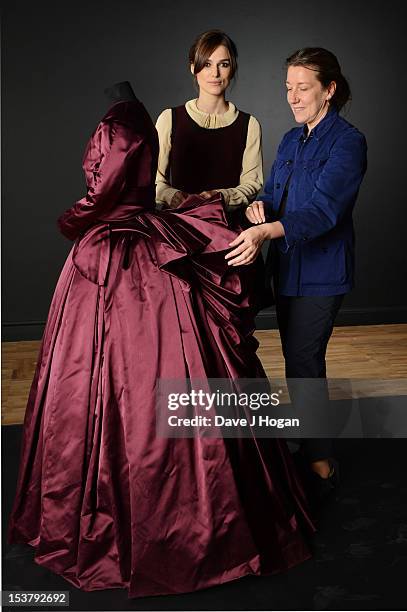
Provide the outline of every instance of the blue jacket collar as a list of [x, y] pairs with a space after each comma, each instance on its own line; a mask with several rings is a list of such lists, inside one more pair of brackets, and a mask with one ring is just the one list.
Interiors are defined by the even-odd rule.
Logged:
[[[322, 137], [331, 127], [338, 117], [338, 111], [332, 108], [326, 115], [311, 131], [311, 136], [312, 136], [318, 139]], [[306, 138], [308, 134], [308, 130], [305, 124], [304, 127], [298, 129], [298, 135], [297, 139]]]

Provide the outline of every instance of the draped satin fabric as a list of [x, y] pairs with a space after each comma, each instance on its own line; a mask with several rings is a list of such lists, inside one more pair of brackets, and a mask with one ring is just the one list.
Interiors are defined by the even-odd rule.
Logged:
[[28, 543], [35, 548], [35, 560], [83, 590], [127, 588], [129, 597], [188, 592], [248, 575], [282, 571], [310, 557], [303, 535], [314, 531], [304, 494], [284, 440], [166, 439], [155, 436], [155, 392], [157, 379], [265, 376], [255, 351], [250, 267], [229, 269], [223, 257], [236, 233], [228, 227], [220, 195], [205, 200], [193, 195], [176, 211], [153, 211], [153, 190], [158, 140], [144, 107], [137, 101], [115, 104], [93, 134], [83, 159], [89, 193], [60, 218], [61, 231], [76, 241], [63, 268], [54, 293], [26, 411], [17, 491], [9, 526], [9, 542]]

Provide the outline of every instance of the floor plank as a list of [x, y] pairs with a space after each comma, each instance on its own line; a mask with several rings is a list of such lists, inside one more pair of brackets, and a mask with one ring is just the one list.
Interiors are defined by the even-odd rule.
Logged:
[[[393, 394], [396, 389], [400, 394], [404, 394], [407, 372], [407, 324], [387, 325], [336, 327], [328, 347], [327, 364], [328, 377], [334, 379], [346, 378], [359, 379], [376, 381], [374, 390], [370, 385], [368, 391], [362, 387], [357, 393]], [[26, 403], [33, 376], [40, 343], [36, 341], [23, 341], [2, 343], [2, 424], [19, 424], [23, 422]], [[278, 330], [263, 330], [255, 333], [260, 343], [258, 354], [269, 377], [284, 379], [284, 364]]]

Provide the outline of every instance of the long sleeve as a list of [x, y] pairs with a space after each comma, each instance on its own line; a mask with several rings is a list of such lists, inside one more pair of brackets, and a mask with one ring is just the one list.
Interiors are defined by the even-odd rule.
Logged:
[[338, 139], [331, 151], [330, 156], [316, 183], [312, 194], [308, 201], [300, 209], [286, 214], [280, 219], [285, 231], [285, 236], [279, 240], [279, 247], [285, 252], [296, 242], [300, 240], [311, 240], [332, 230], [354, 204], [367, 165], [366, 158], [367, 147], [365, 138], [360, 132], [350, 131]]
[[141, 145], [142, 139], [126, 125], [113, 120], [100, 123], [87, 148], [84, 159], [84, 166], [88, 176], [87, 195], [78, 201], [57, 220], [61, 232], [68, 238], [73, 240], [115, 206], [125, 186], [126, 168], [126, 163], [129, 159]]
[[156, 124], [159, 140], [159, 151], [158, 164], [156, 178], [156, 201], [161, 204], [165, 204], [169, 205], [173, 196], [178, 190], [172, 187], [169, 182], [169, 160], [171, 148], [172, 114], [171, 109], [165, 109], [160, 115], [157, 120]]
[[242, 170], [240, 176], [240, 182], [238, 186], [232, 188], [224, 189], [220, 188], [219, 191], [223, 194], [226, 205], [230, 208], [243, 205], [247, 205], [255, 199], [257, 194], [261, 188], [263, 183], [262, 137], [260, 124], [255, 117], [251, 116], [249, 121], [246, 146], [242, 161]]

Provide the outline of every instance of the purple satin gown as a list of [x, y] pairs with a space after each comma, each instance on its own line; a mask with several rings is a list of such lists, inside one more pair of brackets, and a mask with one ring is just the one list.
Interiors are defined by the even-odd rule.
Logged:
[[62, 271], [54, 293], [26, 411], [17, 491], [9, 527], [10, 543], [27, 543], [35, 548], [35, 562], [59, 574], [81, 590], [127, 588], [129, 597], [188, 592], [249, 575], [283, 571], [311, 556], [303, 537], [314, 531], [304, 494], [284, 440], [162, 439], [155, 437], [154, 390], [157, 378], [250, 377], [265, 375], [256, 354], [250, 296], [250, 268], [229, 269], [223, 258], [236, 234], [227, 225], [221, 198], [190, 197], [179, 210], [154, 212], [154, 183], [158, 152], [157, 132], [140, 101], [116, 103], [103, 118], [87, 146], [83, 163], [89, 193], [59, 219], [60, 230], [75, 242]]

